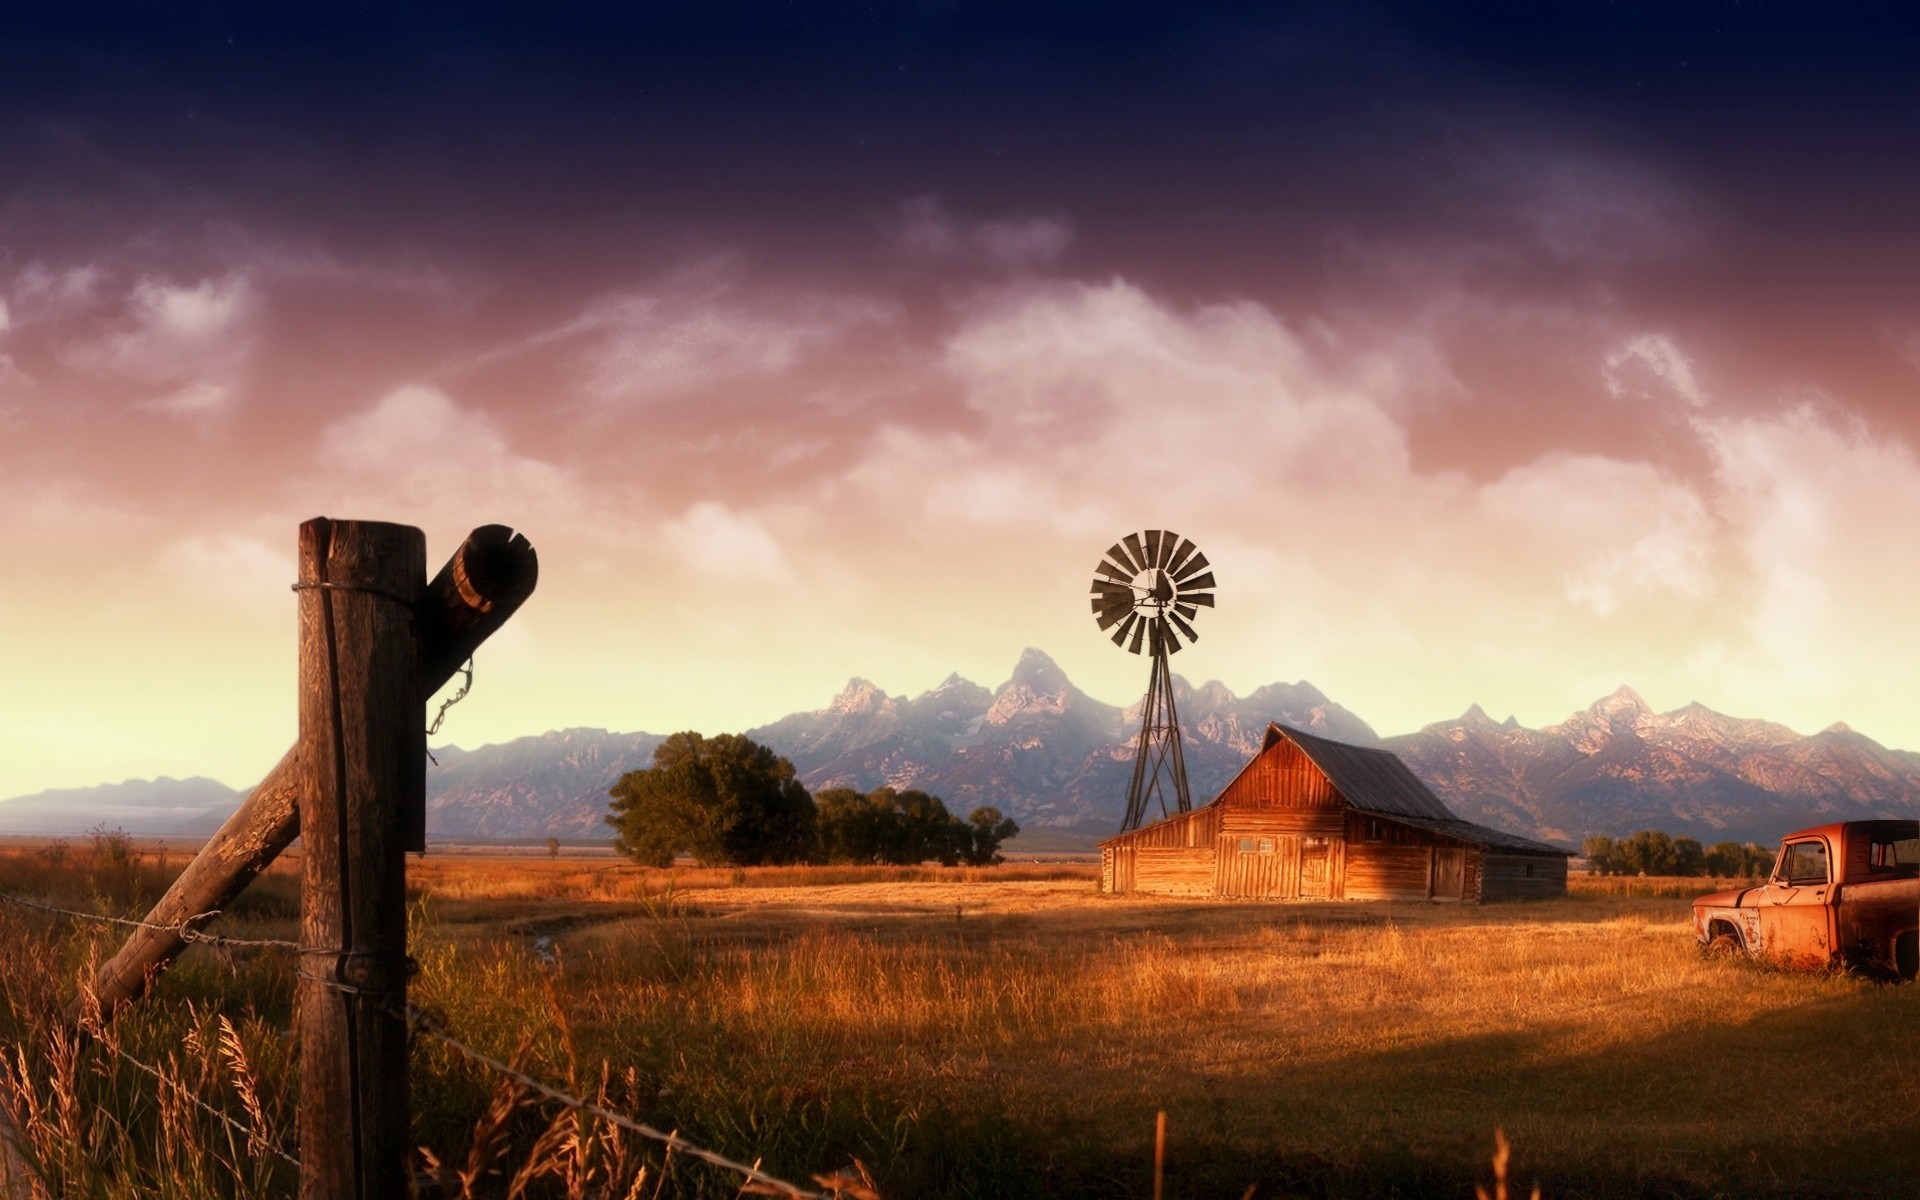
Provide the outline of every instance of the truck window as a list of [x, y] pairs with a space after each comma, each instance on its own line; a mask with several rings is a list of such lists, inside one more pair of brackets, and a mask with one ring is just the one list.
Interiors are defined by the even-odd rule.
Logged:
[[1825, 843], [1817, 840], [1790, 844], [1783, 849], [1782, 864], [1782, 876], [1785, 882], [1798, 886], [1828, 883], [1828, 857]]
[[1920, 874], [1920, 838], [1893, 839], [1889, 838], [1876, 838], [1869, 842], [1868, 863], [1871, 872], [1899, 877], [1913, 877]]

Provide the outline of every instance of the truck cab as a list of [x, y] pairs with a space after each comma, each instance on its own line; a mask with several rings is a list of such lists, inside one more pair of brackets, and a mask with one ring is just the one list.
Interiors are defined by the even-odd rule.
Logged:
[[1768, 880], [1759, 886], [1701, 896], [1692, 903], [1696, 936], [1702, 947], [1743, 951], [1756, 959], [1804, 970], [1846, 965], [1872, 974], [1912, 979], [1920, 965], [1920, 821], [1877, 820], [1838, 823], [1802, 830], [1786, 837]]

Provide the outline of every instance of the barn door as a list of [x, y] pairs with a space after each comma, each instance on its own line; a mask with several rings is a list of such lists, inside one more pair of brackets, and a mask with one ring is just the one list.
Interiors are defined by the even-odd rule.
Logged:
[[1300, 839], [1300, 862], [1299, 895], [1303, 897], [1317, 897], [1324, 898], [1330, 895], [1330, 838], [1317, 836], [1305, 836]]
[[1464, 895], [1464, 882], [1465, 850], [1461, 848], [1435, 848], [1431, 877], [1430, 898], [1437, 900], [1461, 900]]

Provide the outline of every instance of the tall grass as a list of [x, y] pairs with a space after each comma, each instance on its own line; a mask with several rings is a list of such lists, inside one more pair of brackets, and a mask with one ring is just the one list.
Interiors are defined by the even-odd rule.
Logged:
[[[887, 1197], [1142, 1195], [1150, 1178], [1153, 1113], [1169, 1112], [1169, 1195], [1470, 1195], [1493, 1128], [1513, 1135], [1515, 1179], [1542, 1181], [1548, 1196], [1901, 1194], [1920, 1133], [1920, 1011], [1912, 990], [1704, 959], [1690, 945], [1683, 900], [1580, 885], [1569, 900], [1492, 906], [1198, 904], [1096, 897], [1085, 873], [1023, 880], [758, 872], [747, 882], [659, 875], [607, 905], [569, 892], [596, 920], [515, 934], [550, 895], [537, 869], [416, 872], [426, 885], [414, 916], [415, 1002], [440, 1013], [457, 1036], [536, 1075], [791, 1179], [867, 1168]], [[58, 920], [0, 910], [0, 937], [31, 952], [0, 961], [0, 1040], [13, 1047], [0, 1092], [63, 1195], [284, 1195], [288, 1168], [255, 1166], [247, 1140], [95, 1048], [69, 1046], [52, 1019], [112, 939]], [[523, 1094], [425, 1038], [414, 1049], [415, 1143], [444, 1194], [467, 1196], [735, 1195], [738, 1182]], [[226, 960], [198, 947], [112, 1035], [266, 1137], [291, 1136], [290, 964], [269, 954]], [[233, 922], [242, 931], [287, 936], [292, 922], [268, 910]], [[1780, 1063], [1795, 1064], [1794, 1103], [1778, 1103]], [[1870, 1062], [1874, 1103], [1857, 1101]]]

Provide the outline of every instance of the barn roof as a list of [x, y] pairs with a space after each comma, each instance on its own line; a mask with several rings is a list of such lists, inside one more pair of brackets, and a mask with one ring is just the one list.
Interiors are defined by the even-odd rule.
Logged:
[[1284, 735], [1324, 772], [1354, 810], [1389, 818], [1402, 823], [1492, 848], [1524, 853], [1569, 855], [1565, 849], [1460, 819], [1391, 751], [1337, 742], [1284, 725], [1270, 724], [1264, 750]]
[[1294, 743], [1329, 779], [1354, 809], [1377, 814], [1442, 821], [1459, 820], [1393, 752], [1337, 742], [1278, 723], [1270, 725], [1263, 750], [1271, 747], [1281, 734]]

